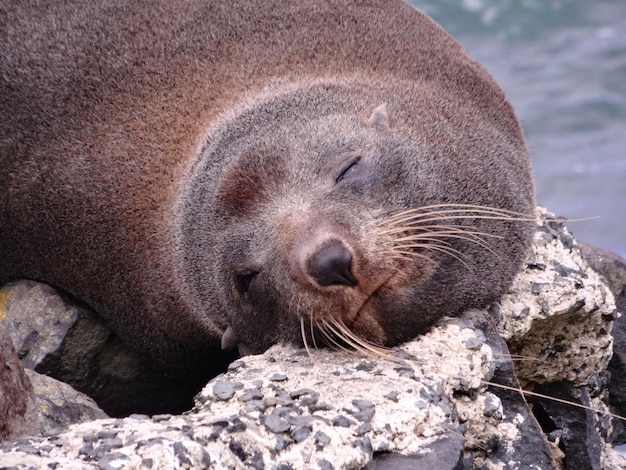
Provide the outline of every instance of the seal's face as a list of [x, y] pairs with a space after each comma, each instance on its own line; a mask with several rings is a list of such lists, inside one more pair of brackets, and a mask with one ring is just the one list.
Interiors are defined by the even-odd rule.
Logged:
[[223, 248], [219, 250], [230, 269], [224, 271], [223, 285], [229, 285], [233, 308], [229, 308], [223, 347], [236, 343], [259, 351], [280, 340], [305, 340], [317, 343], [336, 341], [349, 331], [356, 338], [382, 345], [388, 340], [380, 320], [386, 309], [397, 310], [397, 305], [390, 304], [400, 301], [402, 289], [427, 278], [437, 263], [428, 259], [418, 264], [393, 251], [393, 235], [384, 231], [379, 219], [392, 207], [412, 206], [409, 194], [392, 193], [384, 188], [409, 186], [407, 178], [414, 170], [405, 164], [410, 161], [400, 152], [389, 150], [402, 145], [388, 135], [385, 123], [347, 123], [343, 116], [327, 116], [303, 127], [293, 135], [294, 129], [288, 129], [288, 135], [276, 131], [243, 147], [225, 169], [216, 194], [216, 201], [226, 222]]
[[[260, 352], [278, 341], [345, 346], [393, 345], [427, 331], [440, 317], [491, 301], [505, 288], [513, 274], [497, 272], [501, 264], [511, 264], [506, 243], [495, 240], [520, 230], [520, 222], [507, 221], [513, 217], [492, 194], [504, 192], [500, 183], [477, 190], [462, 185], [454, 176], [466, 170], [426, 139], [418, 139], [390, 126], [385, 106], [375, 109], [370, 117], [339, 113], [281, 123], [278, 116], [273, 125], [247, 125], [244, 118], [239, 124], [242, 137], [221, 138], [229, 143], [228, 157], [210, 199], [196, 200], [192, 207], [211, 206], [210, 227], [200, 219], [190, 221], [188, 239], [207, 254], [193, 254], [199, 261], [193, 268], [198, 290], [216, 290], [204, 302], [222, 335], [222, 348], [238, 347], [245, 352]], [[217, 265], [204, 265], [201, 259], [218, 259]], [[485, 279], [487, 289], [476, 285], [476, 279]], [[495, 284], [492, 279], [509, 278]]]
[[[232, 222], [227, 233], [238, 233], [237, 237], [228, 236], [223, 252], [230, 269], [225, 284], [229, 285], [236, 309], [229, 309], [229, 323], [237, 342], [263, 349], [278, 340], [303, 339], [314, 342], [335, 341], [349, 331], [356, 337], [375, 344], [384, 344], [388, 340], [379, 316], [399, 310], [397, 303], [402, 301], [402, 290], [425, 280], [436, 266], [436, 262], [428, 257], [417, 263], [410, 257], [394, 251], [395, 233], [381, 222], [390, 203], [383, 188], [402, 183], [402, 174], [394, 175], [394, 181], [384, 181], [393, 174], [385, 170], [384, 157], [377, 148], [367, 147], [357, 150], [348, 150], [337, 155], [313, 156], [309, 171], [296, 170], [284, 164], [279, 185], [274, 180], [271, 194], [254, 193], [255, 204], [245, 208], [250, 201], [233, 198], [232, 187], [237, 178], [225, 178], [218, 197], [225, 205], [242, 211], [229, 218]], [[239, 160], [235, 165], [240, 179], [236, 184], [255, 181], [254, 177], [241, 169]], [[258, 166], [269, 168], [282, 159], [270, 159], [274, 163]], [[270, 174], [274, 177], [282, 172], [278, 169]], [[385, 155], [389, 164], [394, 156]], [[432, 319], [425, 319], [425, 323], [432, 324]]]

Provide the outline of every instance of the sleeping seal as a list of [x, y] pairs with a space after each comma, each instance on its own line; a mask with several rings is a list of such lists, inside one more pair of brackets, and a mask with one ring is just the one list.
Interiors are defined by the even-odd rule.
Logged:
[[0, 282], [23, 277], [46, 282], [87, 303], [104, 317], [124, 340], [171, 370], [190, 373], [204, 365], [219, 348], [256, 352], [278, 342], [392, 346], [427, 331], [439, 318], [491, 303], [506, 290], [524, 259], [533, 231], [534, 191], [523, 136], [509, 101], [487, 72], [435, 23], [403, 1], [154, 0], [67, 0], [49, 3], [22, 0], [2, 5], [0, 140]]

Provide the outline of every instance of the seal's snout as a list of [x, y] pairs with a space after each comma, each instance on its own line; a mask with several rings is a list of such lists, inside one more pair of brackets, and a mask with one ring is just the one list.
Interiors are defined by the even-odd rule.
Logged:
[[334, 285], [343, 285], [351, 287], [357, 286], [358, 282], [352, 273], [352, 255], [349, 249], [342, 243], [337, 241], [323, 247], [318, 250], [312, 255], [308, 264], [308, 271], [317, 284], [323, 287]]

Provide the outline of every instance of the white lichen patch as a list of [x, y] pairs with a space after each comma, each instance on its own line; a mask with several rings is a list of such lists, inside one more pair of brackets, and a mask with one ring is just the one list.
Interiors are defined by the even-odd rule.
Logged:
[[[516, 369], [520, 380], [538, 382], [566, 380], [576, 383], [584, 383], [594, 372], [605, 369], [612, 352], [611, 324], [616, 310], [614, 298], [599, 275], [584, 261], [576, 244], [564, 227], [557, 227], [560, 223], [541, 219], [526, 267], [516, 278], [508, 294], [503, 297], [500, 303], [500, 318], [496, 325], [500, 334], [507, 342], [512, 354], [517, 356]], [[551, 216], [543, 209], [538, 209], [541, 216]]]

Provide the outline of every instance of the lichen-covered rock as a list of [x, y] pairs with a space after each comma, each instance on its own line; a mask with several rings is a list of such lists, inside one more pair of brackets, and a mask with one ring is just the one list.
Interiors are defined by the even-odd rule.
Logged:
[[496, 321], [496, 327], [501, 335], [506, 340], [512, 355], [519, 358], [516, 368], [519, 379], [524, 383], [533, 382], [553, 382], [563, 380], [582, 384], [599, 371], [605, 370], [612, 355], [612, 343], [611, 328], [617, 312], [613, 295], [600, 275], [592, 269], [584, 259], [572, 236], [567, 232], [562, 221], [554, 220], [554, 216], [540, 208], [540, 220], [526, 268], [517, 276], [509, 292], [491, 310]]

